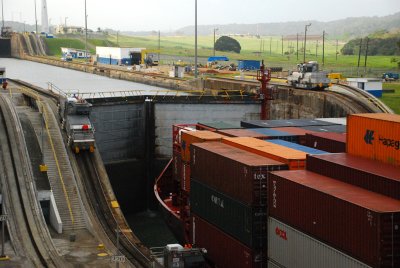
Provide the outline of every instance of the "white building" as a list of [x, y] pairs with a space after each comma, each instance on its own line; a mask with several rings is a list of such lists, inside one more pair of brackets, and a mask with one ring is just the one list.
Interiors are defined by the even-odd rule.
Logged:
[[382, 80], [378, 78], [347, 78], [347, 81], [350, 86], [357, 87], [364, 90], [378, 98], [382, 96]]
[[111, 47], [96, 47], [97, 60], [99, 63], [115, 65], [133, 65], [142, 63], [142, 52], [146, 50], [145, 48], [131, 48]]

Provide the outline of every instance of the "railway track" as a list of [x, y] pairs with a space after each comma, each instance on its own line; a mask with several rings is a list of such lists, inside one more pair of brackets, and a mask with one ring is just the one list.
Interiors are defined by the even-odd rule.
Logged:
[[361, 89], [354, 87], [341, 83], [340, 84], [336, 84], [340, 87], [355, 95], [358, 100], [359, 97], [359, 99], [375, 108], [371, 108], [372, 112], [391, 113], [393, 113], [393, 111], [378, 99], [372, 96], [372, 95]]
[[[31, 166], [28, 160], [28, 154], [22, 132], [22, 128], [19, 122], [17, 113], [12, 104], [10, 99], [0, 95], [0, 105], [1, 109], [0, 128], [1, 149], [2, 157], [1, 167], [4, 172], [3, 185], [6, 194], [4, 199], [4, 203], [12, 218], [8, 220], [9, 232], [12, 239], [14, 238], [13, 244], [18, 251], [22, 251], [25, 256], [32, 267], [68, 267], [68, 264], [63, 262], [54, 247], [38, 202], [36, 195]], [[10, 222], [14, 223], [10, 227]]]
[[77, 162], [83, 179], [87, 195], [106, 234], [115, 245], [117, 244], [117, 229], [119, 232], [119, 252], [126, 257], [131, 263], [137, 267], [149, 267], [152, 262], [149, 251], [132, 232], [132, 231], [126, 222], [119, 208], [112, 208], [108, 205], [115, 201], [113, 194], [106, 190], [111, 187], [107, 185], [108, 177], [105, 170], [101, 168], [102, 163], [100, 163], [98, 152], [93, 153], [87, 152], [83, 152], [80, 154], [76, 155]]
[[[149, 251], [132, 232], [127, 223], [120, 209], [114, 209], [110, 207], [112, 201], [116, 201], [106, 171], [97, 150], [94, 154], [86, 152], [82, 152], [78, 155], [72, 154], [75, 158], [81, 182], [85, 189], [84, 191], [91, 207], [96, 217], [108, 239], [116, 246], [117, 242], [117, 237], [116, 230], [120, 230], [119, 241], [121, 254], [123, 254], [134, 267], [148, 267], [152, 262]], [[38, 93], [43, 98], [54, 101], [58, 101], [58, 95], [48, 91], [43, 90], [27, 83], [17, 80], [11, 80], [14, 82], [32, 90], [32, 97], [37, 97]], [[24, 94], [30, 94], [25, 91]]]
[[[339, 87], [342, 91], [325, 90], [320, 92], [325, 92], [328, 94], [334, 95], [336, 97], [344, 104], [350, 107], [356, 112], [379, 113], [393, 113], [393, 111], [382, 102], [365, 91], [361, 89], [357, 88], [341, 83], [339, 84], [335, 84], [333, 85]], [[259, 86], [259, 81], [247, 81], [239, 80], [232, 78], [209, 78], [210, 80], [219, 81], [224, 81], [250, 85], [251, 86]], [[276, 88], [294, 89], [292, 86], [285, 84], [273, 82], [268, 84], [278, 87]], [[300, 88], [295, 90], [301, 90]]]

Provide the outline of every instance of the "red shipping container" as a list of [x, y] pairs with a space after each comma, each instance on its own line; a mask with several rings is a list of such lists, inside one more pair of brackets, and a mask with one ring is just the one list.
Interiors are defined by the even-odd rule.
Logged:
[[326, 132], [320, 132], [318, 133], [307, 133], [305, 138], [306, 142], [305, 145], [309, 147], [325, 151], [327, 152], [336, 153], [346, 152], [346, 134], [342, 133]]
[[181, 171], [182, 172], [181, 179], [181, 189], [187, 192], [188, 194], [190, 191], [190, 184], [191, 172], [191, 168], [189, 163], [182, 162], [182, 166]]
[[191, 155], [191, 174], [193, 178], [233, 198], [250, 205], [266, 204], [267, 186], [267, 180], [269, 176], [269, 171], [278, 170], [287, 170], [288, 166], [278, 161], [274, 160], [241, 150], [232, 146], [217, 142], [208, 142], [202, 143], [192, 144]]
[[344, 153], [339, 153], [335, 154], [309, 155], [308, 154], [306, 162], [307, 170], [329, 177], [337, 179], [350, 184], [364, 188], [368, 190], [388, 196], [396, 199], [400, 199], [400, 170], [398, 167], [369, 159]]
[[207, 251], [206, 258], [210, 260], [217, 267], [242, 268], [246, 267], [251, 268], [263, 268], [267, 267], [267, 259], [265, 253], [263, 254], [262, 250], [256, 251], [251, 249], [206, 221], [196, 215], [192, 214], [192, 223], [191, 234], [192, 242], [195, 247], [205, 248]]
[[272, 172], [268, 184], [268, 207], [269, 215], [320, 240], [329, 245], [373, 267], [400, 267], [400, 201], [333, 179], [306, 170], [297, 170], [295, 171], [280, 171]]

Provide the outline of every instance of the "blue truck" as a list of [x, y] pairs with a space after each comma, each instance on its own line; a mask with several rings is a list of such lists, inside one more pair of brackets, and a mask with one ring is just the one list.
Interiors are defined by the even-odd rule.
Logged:
[[398, 73], [386, 72], [387, 73], [383, 73], [382, 78], [383, 79], [386, 81], [392, 81], [397, 80], [399, 79], [399, 75]]

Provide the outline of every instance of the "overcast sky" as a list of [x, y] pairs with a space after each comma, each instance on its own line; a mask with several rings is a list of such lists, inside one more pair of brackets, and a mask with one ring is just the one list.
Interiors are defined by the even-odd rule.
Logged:
[[[249, 24], [255, 23], [280, 22], [306, 20], [330, 21], [349, 17], [372, 16], [383, 16], [395, 13], [400, 11], [400, 0], [338, 0], [332, 1], [314, 0], [198, 0], [198, 25], [241, 23]], [[172, 31], [184, 26], [194, 25], [194, 12], [195, 0], [87, 0], [88, 28], [94, 29], [98, 27], [126, 31], [156, 30], [167, 31]], [[67, 25], [84, 26], [84, 0], [47, 0], [48, 16], [52, 25], [64, 23], [67, 16]], [[2, 0], [4, 4], [4, 16], [6, 21], [11, 20], [34, 24], [35, 18], [34, 4], [35, 0]], [[40, 25], [41, 7], [42, 0], [36, 0], [37, 5], [38, 22]]]

